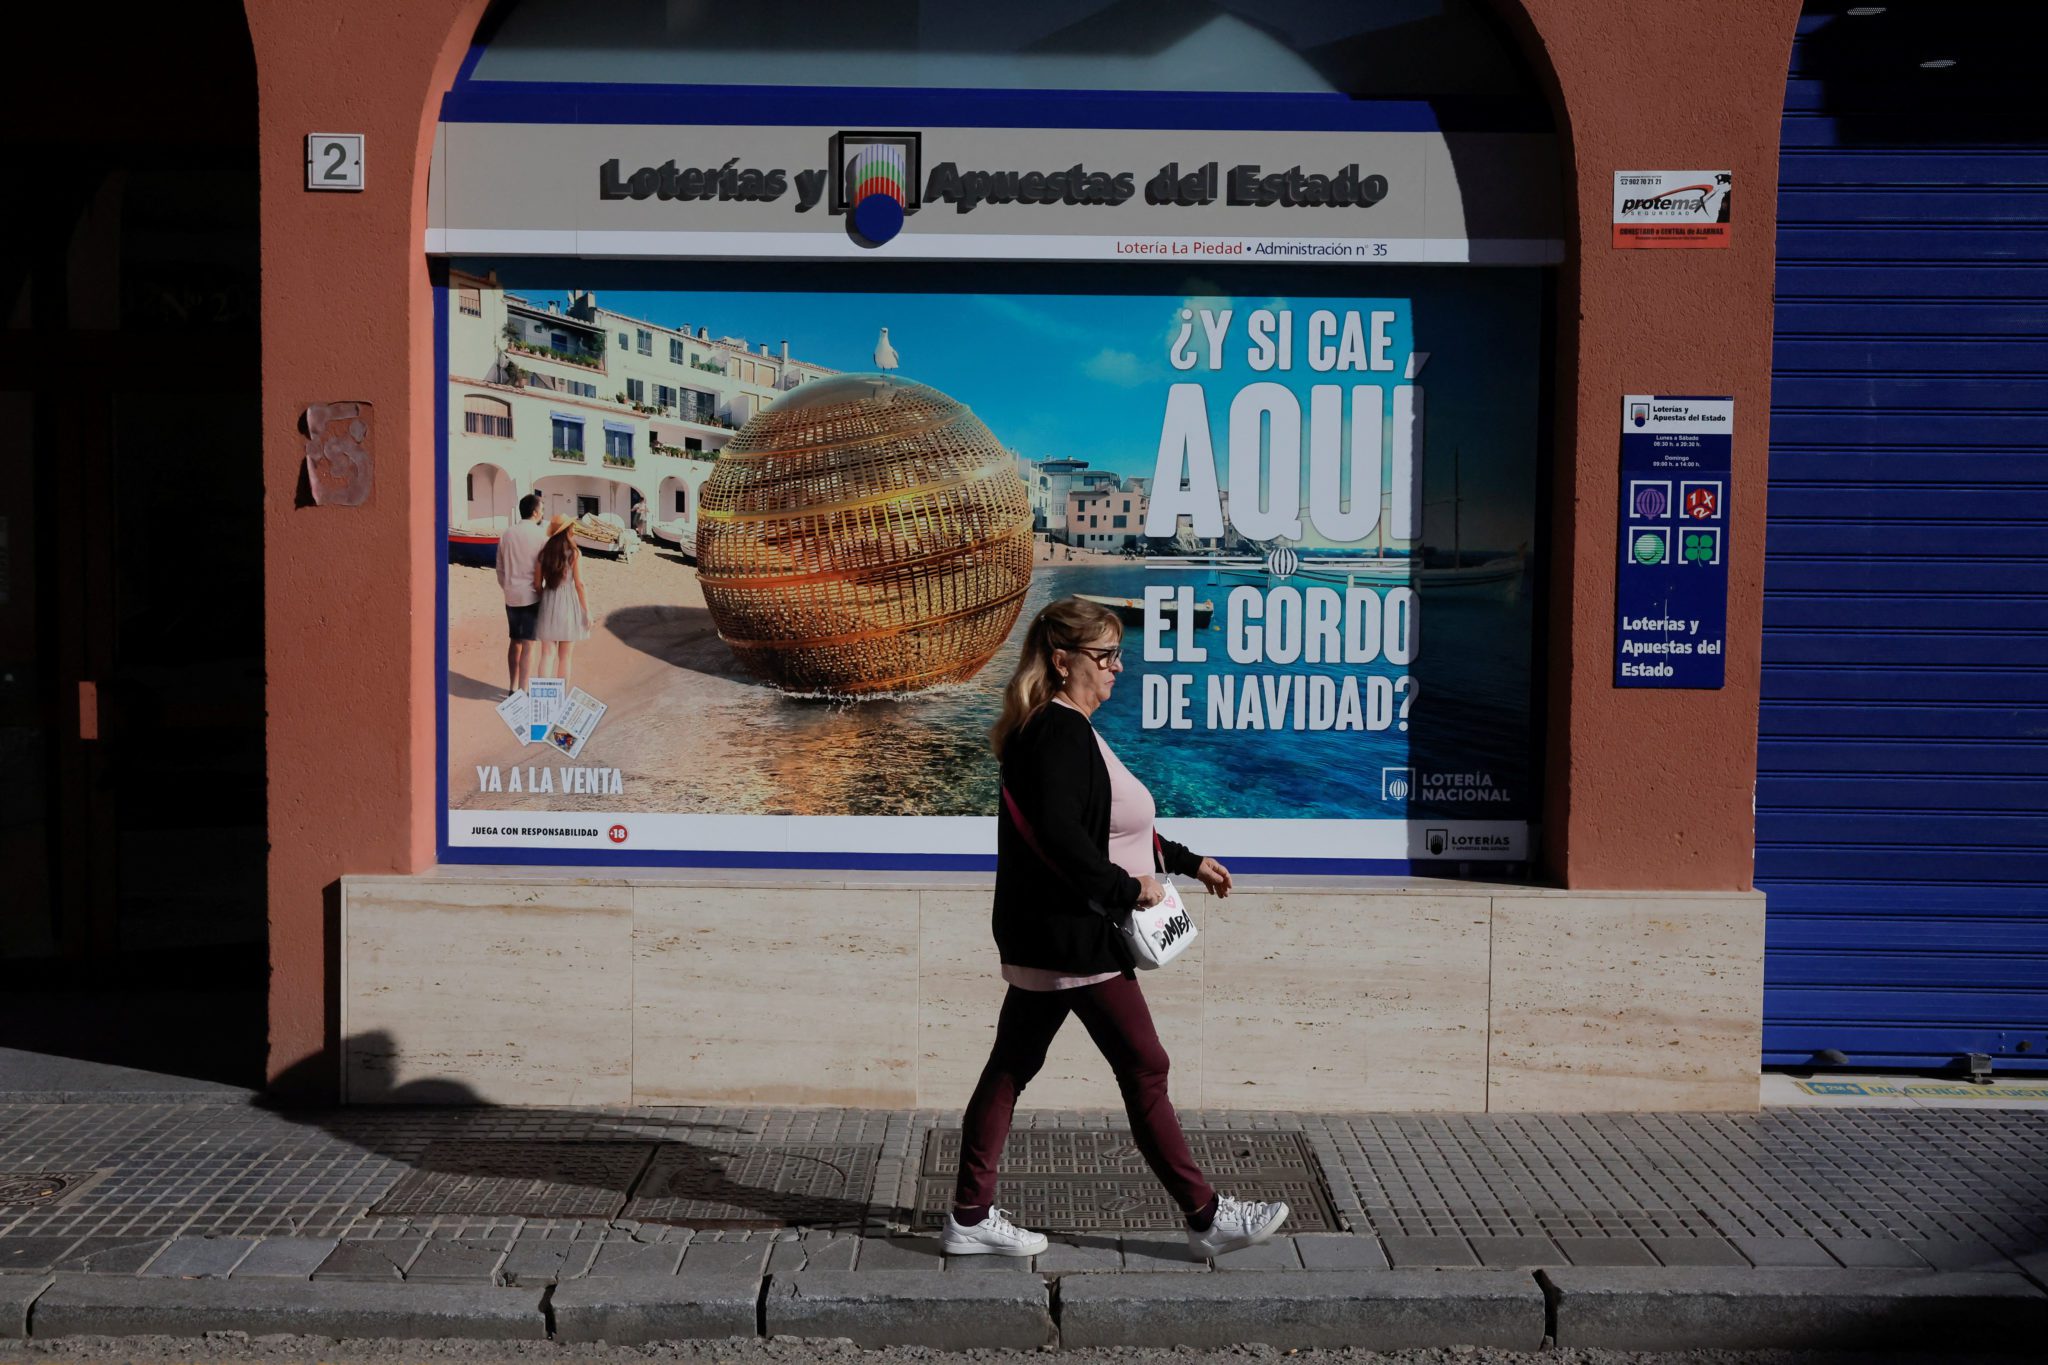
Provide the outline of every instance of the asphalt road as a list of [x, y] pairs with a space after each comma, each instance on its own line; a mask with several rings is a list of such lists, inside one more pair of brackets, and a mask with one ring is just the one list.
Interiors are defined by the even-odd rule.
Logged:
[[[1452, 1348], [1383, 1353], [1363, 1351], [1282, 1351], [1255, 1343], [1226, 1351], [1188, 1352], [1165, 1349], [1102, 1349], [947, 1352], [916, 1347], [864, 1351], [848, 1343], [783, 1340], [746, 1340], [661, 1343], [642, 1347], [585, 1346], [551, 1342], [507, 1343], [460, 1341], [333, 1340], [303, 1337], [249, 1338], [230, 1332], [198, 1339], [159, 1337], [79, 1337], [46, 1342], [0, 1342], [0, 1365], [53, 1365], [57, 1362], [90, 1362], [94, 1365], [155, 1365], [159, 1362], [260, 1362], [268, 1365], [393, 1365], [413, 1361], [510, 1362], [686, 1362], [690, 1365], [798, 1365], [813, 1361], [841, 1361], [848, 1365], [965, 1365], [969, 1362], [1044, 1362], [1048, 1365], [1237, 1365], [1260, 1359], [1291, 1365], [1856, 1365], [1872, 1359], [1867, 1353], [1751, 1352], [1708, 1351], [1633, 1353], [1565, 1348], [1532, 1352], [1471, 1348]], [[1879, 1358], [1887, 1365], [2036, 1365], [2039, 1358], [1901, 1354]]]

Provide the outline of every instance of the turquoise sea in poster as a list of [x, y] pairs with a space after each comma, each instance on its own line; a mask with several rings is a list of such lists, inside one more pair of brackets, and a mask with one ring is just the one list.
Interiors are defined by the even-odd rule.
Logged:
[[[1526, 593], [1471, 590], [1425, 596], [1418, 657], [1405, 669], [1384, 663], [1243, 668], [1229, 661], [1222, 627], [1224, 595], [1237, 586], [1323, 586], [1330, 581], [1319, 573], [1282, 580], [1205, 570], [1166, 572], [1134, 564], [1040, 568], [1021, 619], [1068, 592], [1138, 597], [1146, 584], [1193, 585], [1200, 599], [1217, 603], [1216, 619], [1196, 636], [1209, 652], [1206, 664], [1146, 664], [1137, 627], [1126, 627], [1125, 673], [1094, 720], [1104, 738], [1152, 790], [1163, 818], [1395, 818], [1424, 812], [1482, 819], [1527, 819], [1534, 813], [1528, 786], [1530, 600]], [[983, 738], [998, 709], [1001, 685], [1013, 668], [1022, 629], [972, 684], [898, 704], [789, 703], [773, 723], [794, 741], [821, 748], [843, 745], [906, 754], [905, 771], [866, 775], [839, 794], [854, 814], [899, 811], [906, 787], [948, 789], [967, 798], [949, 813], [982, 813], [996, 804], [996, 770]], [[1225, 673], [1413, 676], [1419, 689], [1404, 732], [1207, 729], [1204, 702], [1210, 677]], [[1508, 801], [1436, 807], [1386, 794], [1382, 769], [1407, 767], [1420, 771], [1486, 773]], [[1146, 671], [1194, 674], [1192, 730], [1142, 728], [1141, 687]]]

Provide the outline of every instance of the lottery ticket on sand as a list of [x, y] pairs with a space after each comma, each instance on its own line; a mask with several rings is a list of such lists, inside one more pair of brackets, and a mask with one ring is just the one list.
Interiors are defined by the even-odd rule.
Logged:
[[564, 680], [557, 678], [534, 678], [529, 680], [528, 692], [530, 704], [529, 721], [529, 734], [532, 742], [540, 742], [548, 739], [549, 729], [555, 720], [566, 690]]
[[533, 742], [530, 718], [530, 700], [526, 691], [515, 691], [498, 704], [495, 709], [522, 746]]
[[547, 737], [550, 744], [570, 758], [577, 757], [607, 710], [607, 704], [598, 701], [577, 687], [558, 709]]

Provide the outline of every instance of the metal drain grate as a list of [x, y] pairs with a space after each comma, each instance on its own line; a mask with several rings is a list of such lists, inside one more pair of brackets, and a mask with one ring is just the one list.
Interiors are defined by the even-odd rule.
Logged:
[[560, 1218], [607, 1218], [616, 1216], [656, 1146], [650, 1143], [514, 1143], [479, 1141], [447, 1141], [427, 1145], [418, 1165], [368, 1211], [375, 1216], [411, 1216], [457, 1214]]
[[[1182, 1215], [1149, 1170], [1127, 1131], [1013, 1130], [1005, 1145], [996, 1199], [1023, 1226], [1046, 1231], [1177, 1231], [1185, 1227]], [[1320, 1167], [1301, 1133], [1188, 1130], [1186, 1136], [1196, 1162], [1215, 1185], [1244, 1199], [1288, 1201], [1292, 1214], [1288, 1229], [1298, 1232], [1341, 1231]], [[950, 1204], [962, 1137], [959, 1129], [935, 1129], [926, 1135], [912, 1226], [937, 1228]]]
[[674, 1145], [661, 1148], [623, 1213], [624, 1218], [705, 1228], [750, 1228], [800, 1226], [860, 1226], [868, 1213], [881, 1148], [867, 1145], [777, 1145], [728, 1150]]
[[40, 1211], [60, 1205], [100, 1179], [106, 1172], [94, 1170], [61, 1172], [0, 1172], [0, 1210], [14, 1211], [34, 1209]]
[[[1000, 1169], [1006, 1177], [1045, 1176], [1151, 1176], [1128, 1130], [1033, 1130], [1013, 1130], [1005, 1145]], [[1239, 1132], [1216, 1130], [1186, 1130], [1184, 1136], [1197, 1163], [1212, 1180], [1240, 1174], [1274, 1171], [1312, 1172], [1317, 1168], [1299, 1133], [1282, 1131]], [[935, 1129], [927, 1139], [921, 1169], [922, 1175], [951, 1177], [958, 1168], [962, 1136], [960, 1129]]]

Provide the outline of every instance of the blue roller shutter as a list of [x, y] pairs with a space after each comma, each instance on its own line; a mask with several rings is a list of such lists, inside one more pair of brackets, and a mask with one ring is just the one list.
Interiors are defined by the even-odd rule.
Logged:
[[1764, 1062], [1790, 1065], [1839, 1047], [1859, 1066], [1935, 1066], [1980, 1051], [2012, 1070], [2048, 1067], [2048, 141], [2033, 19], [2022, 6], [1807, 6], [1795, 47], [1783, 126], [1757, 822], [1757, 884], [1769, 894]]

